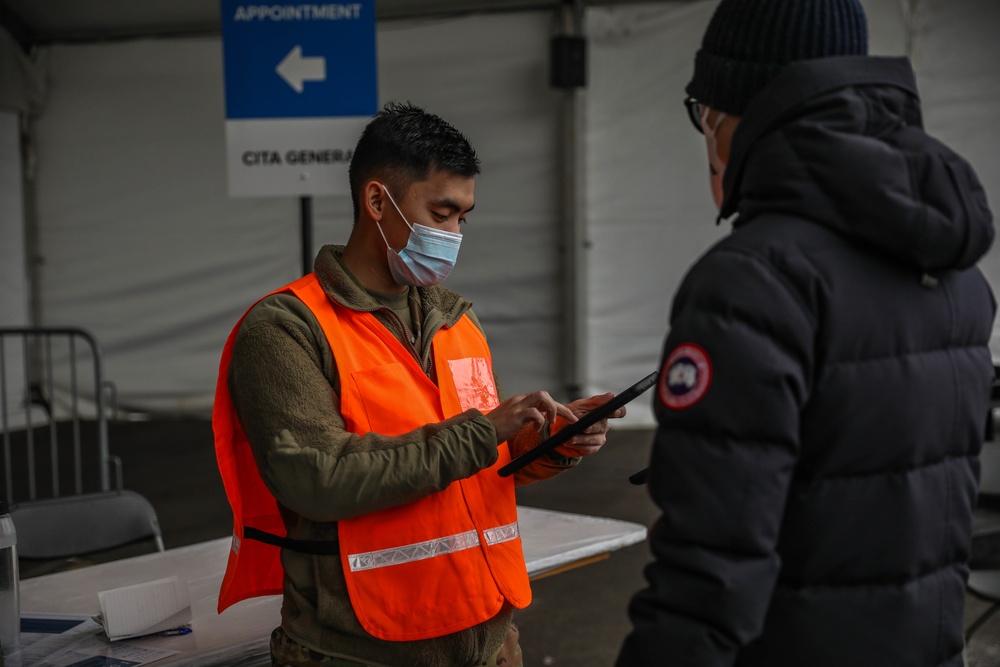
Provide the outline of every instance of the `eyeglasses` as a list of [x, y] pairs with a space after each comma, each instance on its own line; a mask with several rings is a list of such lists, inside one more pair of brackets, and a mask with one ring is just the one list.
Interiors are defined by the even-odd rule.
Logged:
[[702, 103], [692, 97], [689, 96], [684, 99], [684, 104], [686, 108], [689, 118], [696, 129], [699, 133], [703, 133], [702, 120], [703, 107]]

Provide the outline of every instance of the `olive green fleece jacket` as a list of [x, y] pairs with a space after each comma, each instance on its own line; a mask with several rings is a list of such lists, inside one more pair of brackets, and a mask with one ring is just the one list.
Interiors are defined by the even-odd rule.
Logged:
[[[339, 409], [339, 374], [325, 334], [308, 307], [290, 293], [267, 296], [249, 311], [238, 332], [228, 373], [228, 385], [237, 415], [251, 446], [263, 481], [278, 501], [290, 538], [317, 540], [337, 540], [337, 521], [415, 501], [495, 463], [497, 456], [496, 432], [488, 418], [474, 409], [396, 437], [348, 432]], [[281, 627], [294, 641], [325, 654], [346, 657], [374, 665], [421, 667], [479, 665], [500, 647], [513, 611], [507, 604], [495, 618], [464, 631], [432, 639], [409, 642], [388, 642], [369, 635], [359, 624], [350, 603], [339, 557], [301, 554], [283, 548], [280, 558], [285, 571]], [[349, 309], [370, 312], [405, 345], [433, 379], [431, 344], [434, 334], [466, 314], [481, 328], [469, 302], [443, 287], [410, 288], [419, 299], [422, 316], [419, 349], [414, 348], [400, 318], [366, 291], [340, 263], [343, 246], [323, 246], [313, 268], [329, 299]], [[575, 464], [579, 459], [545, 456], [516, 473], [515, 484], [548, 478]], [[510, 441], [512, 457], [536, 445], [545, 435], [528, 426]]]

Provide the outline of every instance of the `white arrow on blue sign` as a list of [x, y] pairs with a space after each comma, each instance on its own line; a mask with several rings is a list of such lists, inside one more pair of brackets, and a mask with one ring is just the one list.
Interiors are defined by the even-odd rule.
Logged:
[[324, 57], [302, 57], [301, 45], [296, 45], [281, 62], [276, 69], [277, 73], [298, 93], [303, 93], [305, 80], [320, 82], [326, 80], [326, 61]]
[[325, 194], [347, 193], [347, 166], [352, 148], [365, 124], [377, 110], [377, 68], [374, 0], [317, 4], [288, 0], [221, 0], [230, 195]]

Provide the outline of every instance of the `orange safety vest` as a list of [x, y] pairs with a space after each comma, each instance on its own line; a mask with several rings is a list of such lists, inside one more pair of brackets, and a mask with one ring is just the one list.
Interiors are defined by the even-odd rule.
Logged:
[[[407, 641], [440, 636], [474, 626], [498, 614], [505, 599], [520, 609], [530, 604], [531, 596], [518, 527], [512, 477], [501, 478], [496, 471], [511, 459], [505, 442], [493, 466], [412, 503], [338, 522], [339, 551], [351, 604], [362, 626], [372, 635], [389, 641]], [[498, 405], [490, 353], [483, 335], [467, 316], [436, 334], [432, 346], [438, 382], [436, 386], [405, 347], [370, 313], [360, 313], [331, 303], [311, 273], [279, 290], [293, 293], [309, 307], [321, 325], [337, 361], [341, 387], [340, 410], [349, 431], [360, 434], [372, 431], [385, 435], [399, 435], [429, 423], [440, 422], [471, 407], [487, 411]], [[280, 593], [282, 573], [278, 548], [252, 537], [254, 531], [286, 536], [276, 501], [265, 488], [231, 402], [226, 379], [238, 322], [224, 348], [213, 415], [218, 463], [234, 515], [233, 543], [219, 598], [219, 612], [243, 598]]]

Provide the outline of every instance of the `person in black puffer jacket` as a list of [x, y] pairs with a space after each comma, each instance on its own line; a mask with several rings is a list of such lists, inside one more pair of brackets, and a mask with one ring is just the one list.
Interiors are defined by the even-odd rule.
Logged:
[[649, 587], [635, 594], [629, 609], [634, 628], [621, 649], [618, 666], [919, 667], [962, 666], [964, 593], [981, 447], [994, 372], [988, 345], [996, 307], [991, 289], [975, 264], [989, 249], [995, 233], [985, 194], [974, 172], [962, 158], [924, 132], [914, 75], [906, 58], [868, 58], [865, 14], [856, 0], [722, 0], [709, 24], [688, 90], [688, 111], [706, 139], [720, 219], [733, 217], [734, 232], [709, 250], [691, 269], [675, 296], [654, 405], [658, 422], [649, 473], [650, 494], [662, 512], [649, 537], [655, 560], [645, 569]]

